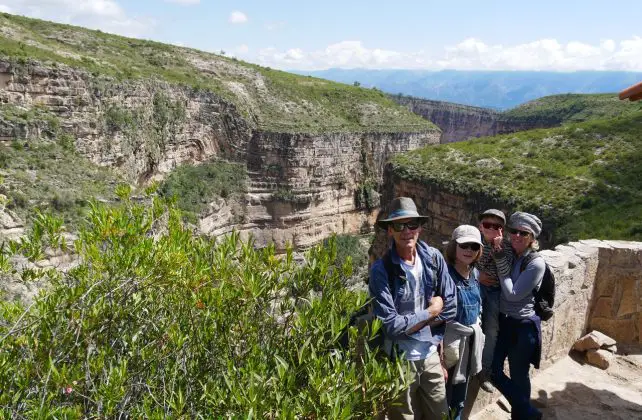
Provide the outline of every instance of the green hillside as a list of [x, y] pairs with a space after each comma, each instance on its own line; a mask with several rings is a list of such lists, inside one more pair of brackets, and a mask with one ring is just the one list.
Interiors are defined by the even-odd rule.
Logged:
[[234, 103], [250, 123], [261, 129], [283, 132], [373, 131], [380, 132], [419, 131], [436, 128], [431, 123], [397, 105], [378, 90], [360, 88], [320, 79], [296, 75], [243, 62], [237, 59], [177, 46], [107, 34], [99, 31], [0, 13], [0, 56], [18, 60], [34, 59], [47, 62], [62, 63], [89, 71], [95, 76], [104, 75], [117, 79], [156, 78], [214, 92]]
[[25, 220], [34, 215], [34, 208], [49, 211], [62, 217], [67, 224], [74, 226], [84, 215], [91, 198], [111, 200], [115, 197], [114, 190], [118, 183], [123, 182], [123, 178], [107, 168], [97, 166], [76, 152], [73, 147], [74, 139], [61, 131], [59, 118], [37, 107], [27, 110], [9, 105], [0, 105], [0, 122], [17, 122], [40, 128], [43, 134], [41, 138], [29, 138], [0, 143], [0, 193], [6, 197], [6, 206]]
[[577, 238], [642, 239], [642, 113], [638, 112], [615, 118], [568, 124], [560, 128], [535, 130], [427, 148], [393, 157], [393, 170], [396, 176], [426, 184], [435, 184], [449, 191], [465, 195], [480, 195], [514, 208], [530, 211], [541, 216], [556, 228], [555, 243]]
[[549, 121], [554, 124], [561, 124], [571, 122], [580, 122], [595, 119], [609, 118], [627, 114], [633, 114], [642, 110], [642, 103], [638, 102], [620, 101], [615, 93], [608, 94], [569, 94], [546, 96], [523, 104], [500, 114], [513, 122], [540, 120]]

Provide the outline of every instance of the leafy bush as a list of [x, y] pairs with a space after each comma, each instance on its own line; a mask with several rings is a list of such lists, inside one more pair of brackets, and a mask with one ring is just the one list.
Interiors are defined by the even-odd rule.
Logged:
[[342, 266], [347, 263], [352, 265], [353, 269], [357, 269], [368, 266], [368, 260], [367, 247], [358, 235], [336, 235], [323, 241], [324, 246], [329, 246], [333, 241], [336, 247], [336, 258], [333, 263], [338, 266]]
[[296, 196], [292, 189], [288, 187], [279, 186], [272, 194], [272, 199], [275, 200], [285, 202], [291, 202], [295, 200]]
[[160, 186], [159, 193], [163, 196], [168, 198], [175, 197], [178, 206], [189, 218], [193, 219], [203, 211], [208, 204], [218, 197], [227, 197], [245, 191], [247, 177], [247, 173], [243, 165], [219, 161], [215, 161], [199, 165], [183, 165], [174, 170]]
[[105, 123], [107, 130], [111, 132], [122, 131], [131, 131], [135, 126], [135, 121], [134, 114], [130, 110], [113, 105], [109, 107], [105, 112], [104, 119], [105, 117]]
[[[373, 415], [406, 384], [398, 378], [401, 365], [377, 358], [367, 350], [359, 353], [354, 345], [342, 352], [333, 350], [333, 342], [347, 323], [350, 312], [365, 302], [366, 296], [346, 291], [341, 281], [351, 270], [331, 265], [337, 256], [334, 242], [311, 250], [304, 265], [295, 265], [291, 249], [279, 258], [271, 247], [257, 250], [234, 234], [219, 243], [193, 235], [181, 225], [179, 211], [164, 206], [157, 197], [148, 206], [133, 204], [125, 196], [123, 206], [107, 208], [95, 203], [74, 246], [81, 264], [64, 274], [51, 270], [32, 272], [32, 277], [49, 277], [52, 285], [26, 310], [13, 302], [0, 304], [0, 414], [5, 417], [50, 418], [213, 418], [249, 417], [270, 418], [361, 418]], [[1, 267], [7, 269], [7, 249], [25, 254], [35, 262], [44, 246], [66, 248], [60, 236], [60, 222], [48, 217], [38, 217], [34, 236], [19, 243], [13, 242], [0, 253]]]

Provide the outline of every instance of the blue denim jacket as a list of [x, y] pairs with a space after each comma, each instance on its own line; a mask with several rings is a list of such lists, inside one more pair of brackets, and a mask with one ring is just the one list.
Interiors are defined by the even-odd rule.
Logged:
[[[405, 333], [413, 326], [429, 318], [429, 312], [426, 308], [417, 312], [402, 311], [399, 290], [404, 280], [398, 276], [391, 282], [394, 289], [392, 294], [389, 287], [388, 276], [382, 259], [378, 259], [373, 265], [370, 271], [369, 292], [373, 298], [374, 314], [382, 321], [386, 338], [393, 340], [405, 340], [412, 339], [438, 344], [442, 339], [445, 328], [444, 324], [434, 327], [425, 327], [415, 333], [409, 334]], [[451, 321], [455, 318], [457, 310], [456, 289], [453, 281], [448, 271], [446, 263], [442, 255], [437, 249], [430, 247], [423, 241], [419, 241], [417, 245], [417, 255], [423, 266], [423, 279], [422, 286], [427, 306], [434, 295], [440, 296], [444, 302], [443, 310], [436, 320]], [[397, 272], [406, 272], [393, 244], [389, 251]], [[433, 278], [433, 259], [436, 265], [435, 270], [438, 280]], [[438, 287], [435, 288], [435, 281]]]

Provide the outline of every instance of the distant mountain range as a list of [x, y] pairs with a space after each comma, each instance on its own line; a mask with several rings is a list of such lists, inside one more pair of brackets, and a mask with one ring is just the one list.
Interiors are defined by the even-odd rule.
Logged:
[[573, 93], [605, 93], [616, 92], [642, 80], [642, 73], [610, 71], [550, 72], [522, 71], [461, 71], [453, 70], [435, 71], [413, 70], [330, 69], [319, 71], [293, 71], [294, 73], [312, 76], [349, 84], [359, 83], [363, 87], [370, 88], [375, 87], [385, 92], [396, 94], [400, 93], [417, 97], [491, 108], [502, 110], [510, 108], [531, 100], [552, 94]]

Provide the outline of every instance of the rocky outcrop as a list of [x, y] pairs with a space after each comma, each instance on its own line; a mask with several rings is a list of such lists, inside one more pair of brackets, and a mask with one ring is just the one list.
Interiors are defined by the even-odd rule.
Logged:
[[442, 131], [441, 143], [447, 143], [461, 141], [473, 138], [498, 135], [539, 128], [545, 128], [559, 125], [559, 121], [551, 121], [544, 119], [513, 119], [491, 109], [471, 106], [447, 102], [430, 100], [404, 96], [392, 95], [391, 98], [411, 111], [429, 120], [438, 126]]
[[[75, 149], [97, 164], [115, 168], [133, 181], [143, 184], [152, 179], [161, 179], [179, 164], [197, 164], [217, 157], [246, 164], [250, 178], [248, 193], [242, 202], [223, 199], [212, 204], [199, 225], [206, 234], [219, 235], [235, 229], [246, 235], [253, 234], [260, 246], [272, 241], [282, 250], [288, 241], [299, 247], [306, 247], [336, 232], [355, 233], [363, 226], [371, 227], [372, 211], [378, 204], [376, 191], [381, 182], [384, 164], [391, 154], [438, 143], [440, 134], [437, 129], [414, 133], [338, 133], [316, 134], [266, 132], [258, 130], [251, 115], [242, 115], [234, 105], [214, 93], [156, 80], [119, 81], [61, 65], [48, 66], [35, 62], [24, 64], [0, 59], [0, 102], [25, 109], [42, 109], [56, 116], [63, 131], [73, 137]], [[30, 124], [0, 117], [0, 133], [9, 138], [23, 138], [39, 135]]]
[[[378, 199], [360, 203], [357, 195], [365, 189], [371, 189], [380, 183], [386, 161], [392, 154], [437, 143], [439, 132], [427, 133], [331, 133], [319, 135], [255, 132], [248, 144], [247, 165], [250, 176], [250, 184], [245, 211], [245, 223], [234, 226], [244, 234], [251, 234], [259, 244], [274, 242], [278, 249], [282, 249], [288, 241], [298, 248], [305, 248], [334, 233], [354, 233], [370, 229], [379, 203]], [[228, 231], [233, 223], [218, 219], [218, 223], [210, 224], [207, 232], [215, 235]], [[374, 196], [379, 194], [375, 191], [370, 191]]]

